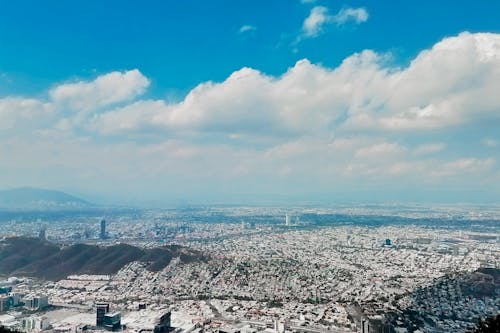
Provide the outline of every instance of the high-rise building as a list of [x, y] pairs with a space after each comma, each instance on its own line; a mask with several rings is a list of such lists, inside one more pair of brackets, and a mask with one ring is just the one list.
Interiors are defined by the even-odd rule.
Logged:
[[101, 239], [105, 239], [106, 237], [106, 221], [107, 220], [103, 219], [100, 222], [100, 237]]
[[46, 226], [44, 225], [42, 226], [41, 227], [39, 231], [39, 239], [42, 240], [46, 240]]
[[10, 306], [10, 298], [7, 296], [2, 296], [4, 297], [0, 297], [0, 312], [4, 312], [9, 310]]
[[109, 303], [97, 303], [96, 306], [96, 326], [103, 326], [104, 324], [104, 318], [107, 313], [108, 313], [110, 308]]
[[291, 216], [287, 214], [285, 216], [285, 224], [286, 226], [290, 226], [291, 224]]

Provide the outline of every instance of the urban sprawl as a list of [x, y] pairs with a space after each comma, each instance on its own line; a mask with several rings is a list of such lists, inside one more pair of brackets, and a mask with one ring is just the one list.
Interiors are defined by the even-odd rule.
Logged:
[[240, 332], [244, 333], [311, 332], [464, 332], [475, 327], [478, 320], [500, 313], [500, 301], [497, 281], [500, 258], [498, 211], [482, 212], [463, 210], [406, 211], [400, 214], [362, 209], [351, 210], [247, 208], [232, 208], [108, 213], [105, 217], [77, 215], [70, 217], [25, 216], [0, 221], [0, 239], [4, 241], [12, 237], [30, 237], [63, 246], [82, 243], [105, 247], [123, 243], [151, 250], [166, 245], [178, 245], [200, 253], [200, 260], [184, 260], [180, 254], [159, 270], [148, 269], [147, 262], [129, 261], [114, 274], [74, 274], [53, 281], [30, 276], [3, 276], [0, 280], [0, 325], [27, 332], [76, 332], [108, 330], [130, 332]]

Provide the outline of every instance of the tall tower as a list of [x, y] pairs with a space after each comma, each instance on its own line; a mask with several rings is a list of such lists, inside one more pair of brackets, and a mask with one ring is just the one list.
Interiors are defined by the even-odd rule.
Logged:
[[286, 226], [290, 226], [291, 224], [291, 219], [290, 215], [286, 214], [285, 217], [285, 224]]
[[104, 318], [107, 313], [109, 313], [110, 308], [109, 303], [97, 303], [96, 306], [96, 326], [103, 326], [104, 324]]
[[106, 237], [106, 223], [105, 219], [102, 219], [100, 222], [100, 237], [101, 239], [105, 239]]
[[39, 239], [42, 240], [46, 240], [46, 226], [44, 225], [42, 225], [39, 231]]

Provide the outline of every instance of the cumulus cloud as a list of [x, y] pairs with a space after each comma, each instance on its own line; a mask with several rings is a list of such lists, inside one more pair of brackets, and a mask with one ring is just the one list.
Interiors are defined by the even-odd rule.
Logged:
[[488, 119], [499, 120], [500, 95], [495, 92], [500, 82], [500, 35], [463, 33], [457, 36], [444, 39], [429, 50], [422, 51], [407, 67], [402, 68], [387, 66], [387, 56], [370, 51], [364, 51], [346, 58], [338, 68], [330, 69], [301, 60], [279, 77], [269, 76], [250, 68], [244, 68], [235, 72], [223, 82], [218, 83], [210, 82], [202, 83], [190, 92], [181, 103], [169, 104], [163, 101], [140, 101], [99, 114], [93, 121], [94, 127], [106, 133], [118, 132], [148, 126], [173, 130], [191, 130], [226, 133], [269, 134], [286, 137], [313, 134], [329, 136], [336, 131], [388, 130], [398, 132], [407, 132], [417, 130], [431, 130], [477, 123]]
[[385, 127], [416, 128], [438, 127], [457, 124], [479, 118], [485, 114], [494, 112], [500, 100], [494, 93], [493, 85], [498, 81], [500, 73], [497, 65], [500, 60], [500, 36], [493, 34], [475, 34], [463, 33], [458, 36], [445, 39], [435, 45], [432, 49], [421, 52], [412, 62], [408, 68], [392, 76], [394, 88], [393, 93], [387, 102], [387, 108], [393, 110], [392, 115], [380, 121]]
[[127, 132], [132, 132], [140, 130], [144, 130], [150, 127], [154, 127], [158, 123], [157, 118], [161, 118], [161, 115], [170, 113], [171, 109], [163, 100], [142, 100], [130, 104], [98, 115], [91, 119], [88, 128], [106, 135]]
[[[3, 127], [15, 118], [28, 122], [36, 114], [44, 114], [52, 110], [61, 110], [63, 105], [76, 110], [72, 113], [62, 112], [58, 120], [60, 128], [75, 122], [75, 111], [82, 127], [104, 134], [116, 134], [153, 128], [168, 133], [218, 133], [233, 139], [268, 136], [284, 140], [310, 135], [327, 139], [335, 133], [354, 133], [368, 130], [373, 131], [409, 132], [461, 127], [462, 125], [499, 120], [500, 96], [496, 91], [500, 81], [500, 35], [487, 33], [463, 34], [443, 39], [431, 48], [423, 51], [406, 67], [392, 67], [386, 55], [367, 50], [348, 57], [337, 68], [329, 69], [302, 59], [280, 76], [270, 76], [251, 68], [243, 68], [235, 72], [222, 82], [205, 82], [198, 85], [179, 103], [169, 103], [163, 100], [142, 100], [136, 98], [145, 91], [150, 81], [137, 70], [102, 75], [91, 81], [58, 85], [51, 90], [47, 101], [14, 97], [1, 99]], [[438, 152], [444, 146], [438, 145], [417, 148], [418, 153]], [[84, 110], [94, 110], [90, 114]]]
[[50, 125], [53, 116], [53, 108], [49, 103], [45, 103], [36, 99], [31, 98], [13, 97], [8, 97], [6, 98], [0, 99], [0, 135], [5, 135], [15, 133], [21, 133], [24, 135], [26, 130], [27, 131]]
[[143, 93], [150, 84], [150, 80], [143, 75], [138, 69], [122, 72], [112, 72], [98, 77], [94, 80], [89, 82], [81, 81], [59, 85], [50, 90], [49, 94], [52, 101], [60, 107], [66, 107], [77, 110], [91, 110], [120, 102], [132, 100]]
[[[421, 52], [406, 66], [393, 66], [388, 55], [367, 50], [351, 55], [335, 68], [328, 68], [303, 59], [278, 76], [268, 75], [252, 68], [242, 68], [220, 82], [203, 82], [189, 92], [183, 100], [174, 103], [159, 99], [140, 99], [150, 81], [137, 70], [110, 73], [89, 81], [62, 84], [51, 89], [46, 100], [13, 96], [0, 99], [0, 126], [2, 137], [0, 156], [15, 155], [13, 159], [1, 158], [0, 171], [14, 175], [16, 165], [26, 165], [39, 158], [43, 163], [43, 171], [64, 167], [68, 174], [76, 171], [85, 175], [90, 166], [84, 161], [90, 155], [120, 163], [108, 176], [120, 182], [129, 174], [149, 174], [152, 185], [157, 177], [166, 176], [165, 186], [174, 184], [173, 178], [189, 181], [190, 177], [206, 177], [205, 183], [224, 179], [251, 188], [257, 177], [270, 186], [280, 179], [303, 188], [349, 187], [360, 180], [364, 183], [377, 179], [389, 182], [397, 179], [418, 184], [430, 178], [434, 182], [453, 178], [465, 183], [488, 177], [490, 185], [498, 179], [498, 150], [492, 149], [498, 142], [496, 137], [484, 138], [487, 134], [481, 131], [482, 126], [500, 123], [500, 96], [497, 92], [500, 81], [500, 35], [488, 33], [463, 33], [443, 40]], [[448, 140], [466, 132], [472, 141], [462, 147]]]

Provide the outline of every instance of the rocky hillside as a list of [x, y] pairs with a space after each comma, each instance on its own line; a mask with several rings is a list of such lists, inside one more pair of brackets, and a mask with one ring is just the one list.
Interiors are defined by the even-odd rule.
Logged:
[[165, 246], [152, 249], [144, 249], [125, 244], [102, 247], [94, 245], [78, 244], [67, 246], [61, 246], [33, 238], [8, 238], [0, 243], [0, 274], [7, 275], [36, 277], [51, 280], [58, 280], [73, 274], [113, 274], [117, 272], [125, 265], [133, 261], [139, 261], [148, 263], [147, 268], [153, 271], [161, 270], [169, 264], [172, 258], [179, 257], [184, 262], [201, 261], [206, 259], [200, 253], [186, 248], [173, 245]]
[[[446, 324], [450, 322], [460, 323], [460, 328], [456, 328], [454, 332], [474, 332], [477, 328], [477, 332], [490, 332], [481, 330], [477, 327], [480, 320], [487, 328], [492, 325], [498, 325], [498, 319], [497, 315], [500, 311], [500, 306], [498, 300], [500, 296], [500, 269], [494, 268], [481, 268], [473, 272], [452, 273], [436, 280], [433, 284], [417, 289], [393, 304], [399, 308], [400, 312], [388, 316], [393, 325], [397, 322], [402, 323], [404, 327], [410, 328], [409, 332], [419, 329], [425, 331], [446, 332], [451, 330]], [[490, 318], [486, 322], [484, 318]]]

